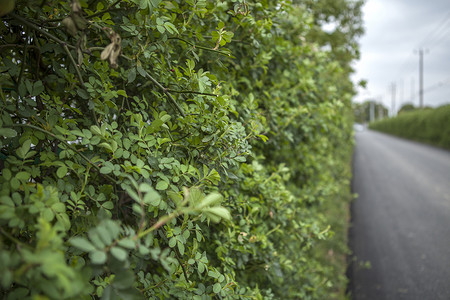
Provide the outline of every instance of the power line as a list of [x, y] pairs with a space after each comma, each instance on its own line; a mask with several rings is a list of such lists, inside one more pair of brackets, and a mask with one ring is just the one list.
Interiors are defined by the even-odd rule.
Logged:
[[426, 44], [430, 44], [432, 40], [436, 38], [436, 35], [440, 33], [441, 30], [447, 30], [448, 28], [446, 25], [447, 21], [449, 21], [450, 19], [450, 12], [447, 12], [447, 13], [442, 20], [438, 24], [435, 28], [435, 29], [430, 32], [421, 43], [419, 43], [418, 47], [422, 47]]
[[[434, 84], [423, 89], [423, 93], [425, 93], [441, 88], [445, 86], [450, 85], [450, 78], [447, 78], [446, 80], [438, 82], [439, 83]], [[419, 93], [415, 93], [414, 96], [415, 98], [415, 96], [419, 95]]]
[[439, 45], [444, 39], [450, 31], [450, 25], [449, 27], [445, 27], [447, 28], [438, 36], [433, 40], [430, 43], [429, 47], [432, 48]]
[[[439, 39], [446, 34], [450, 30], [450, 26], [447, 26], [448, 21], [450, 21], [450, 11], [448, 11], [441, 20], [434, 28], [422, 41], [416, 48], [422, 48], [426, 44], [431, 44], [442, 41]], [[406, 68], [412, 64], [412, 57], [411, 57], [413, 53], [410, 52], [404, 60], [402, 64], [398, 70], [396, 77], [400, 77], [404, 72]], [[408, 75], [414, 72], [410, 71]]]

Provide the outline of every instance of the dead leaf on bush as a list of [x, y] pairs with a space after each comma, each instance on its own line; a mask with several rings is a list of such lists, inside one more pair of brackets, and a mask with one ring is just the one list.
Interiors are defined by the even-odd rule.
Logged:
[[83, 11], [80, 4], [78, 0], [73, 0], [71, 3], [71, 14], [62, 21], [62, 24], [66, 27], [68, 32], [73, 36], [76, 36], [79, 30], [83, 30], [86, 28], [87, 22], [85, 18], [83, 16]]
[[108, 60], [112, 68], [117, 68], [118, 66], [117, 62], [119, 55], [120, 57], [121, 49], [121, 39], [120, 35], [113, 31], [113, 30], [109, 28], [105, 28], [103, 29], [108, 30], [109, 37], [111, 41], [111, 43], [107, 46], [105, 48], [102, 52], [100, 57], [102, 61], [103, 60], [109, 59]]

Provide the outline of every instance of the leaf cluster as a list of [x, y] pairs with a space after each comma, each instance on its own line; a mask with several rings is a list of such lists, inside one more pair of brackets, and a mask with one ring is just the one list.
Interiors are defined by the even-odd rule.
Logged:
[[[1, 296], [10, 299], [329, 299], [344, 295], [343, 265], [335, 263], [330, 251], [345, 255], [344, 229], [340, 230], [338, 241], [332, 239], [332, 231], [343, 219], [329, 217], [349, 199], [349, 155], [351, 151], [351, 98], [354, 92], [349, 76], [350, 59], [338, 62], [335, 50], [321, 49], [320, 40], [313, 34], [315, 14], [324, 7], [311, 8], [309, 2], [284, 1], [126, 0], [17, 1], [13, 11], [4, 14], [0, 26], [0, 164], [0, 248]], [[342, 43], [352, 48], [353, 36]]]

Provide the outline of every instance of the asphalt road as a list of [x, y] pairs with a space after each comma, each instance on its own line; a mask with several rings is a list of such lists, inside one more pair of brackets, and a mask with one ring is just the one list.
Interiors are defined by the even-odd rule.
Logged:
[[[359, 195], [352, 205], [352, 226], [350, 232], [350, 247], [354, 254], [349, 270], [350, 284], [349, 289], [354, 300], [370, 299], [377, 300], [389, 299], [398, 300], [423, 300], [450, 299], [450, 152], [371, 131], [365, 131], [356, 133], [356, 146], [353, 163], [353, 192]], [[368, 262], [372, 265], [370, 269], [363, 266]]]

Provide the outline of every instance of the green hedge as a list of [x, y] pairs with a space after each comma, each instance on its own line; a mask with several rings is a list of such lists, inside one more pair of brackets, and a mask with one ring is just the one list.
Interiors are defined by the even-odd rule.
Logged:
[[[279, 1], [129, 0], [121, 1], [92, 0], [84, 1], [17, 1], [12, 13], [1, 7], [0, 42], [0, 135], [1, 166], [0, 185], [0, 295], [7, 299], [339, 299], [345, 294], [346, 209], [349, 199], [350, 159], [352, 144], [351, 98], [354, 94], [350, 63], [358, 54], [355, 38], [360, 34], [360, 1]], [[321, 24], [331, 18], [341, 23], [344, 31], [331, 35], [321, 31]]]
[[428, 108], [405, 112], [394, 118], [384, 119], [373, 123], [369, 125], [370, 128], [376, 130], [413, 140], [445, 148], [450, 149], [450, 105], [445, 105], [434, 109]]

